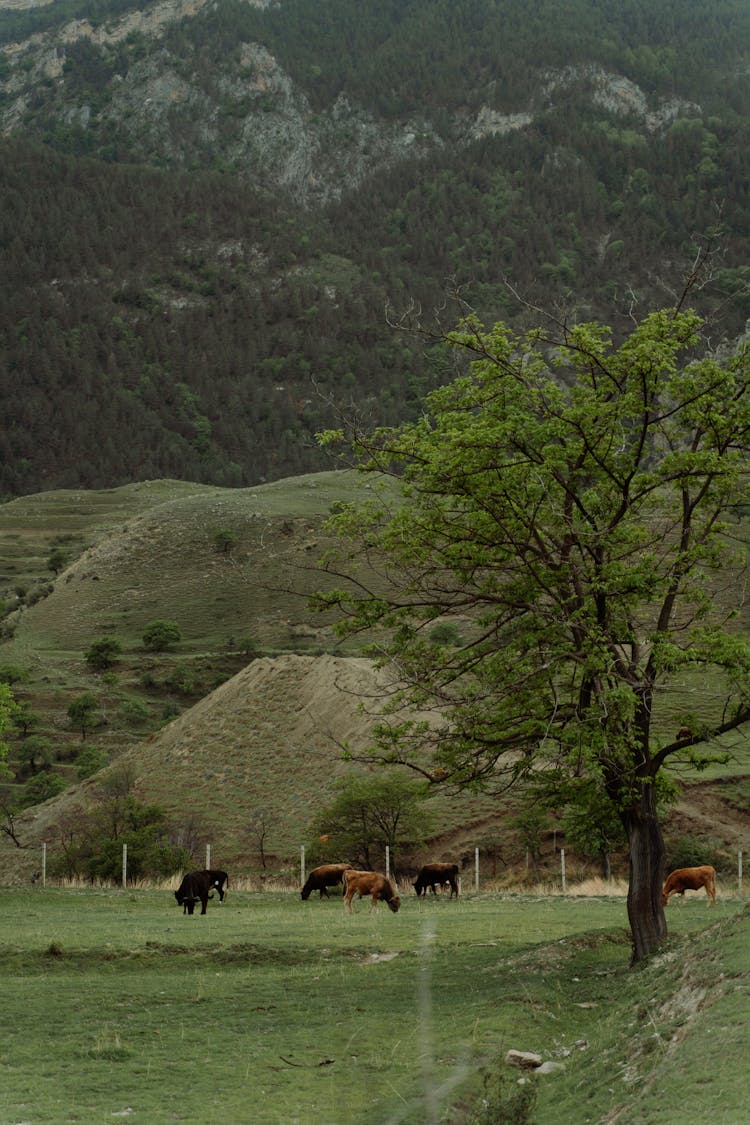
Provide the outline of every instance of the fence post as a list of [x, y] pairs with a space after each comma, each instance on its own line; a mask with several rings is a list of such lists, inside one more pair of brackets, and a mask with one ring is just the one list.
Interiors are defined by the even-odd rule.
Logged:
[[475, 846], [475, 871], [474, 876], [475, 890], [478, 891], [479, 887], [479, 848]]
[[209, 842], [206, 846], [206, 859], [205, 866], [207, 870], [211, 868], [211, 845]]
[[45, 841], [42, 845], [42, 886], [46, 886], [46, 877], [47, 855], [47, 846]]
[[565, 855], [565, 849], [561, 848], [560, 852], [561, 862], [561, 871], [562, 891], [564, 895], [566, 892], [566, 878]]
[[386, 877], [390, 878], [390, 849], [389, 845], [385, 845], [385, 857]]
[[303, 888], [306, 880], [305, 863], [305, 846], [301, 844], [300, 851], [300, 863], [301, 875], [300, 882]]
[[742, 895], [743, 871], [743, 855], [742, 850], [738, 850], [738, 894]]
[[127, 845], [128, 844], [124, 843], [122, 853], [122, 884], [124, 890], [127, 882]]

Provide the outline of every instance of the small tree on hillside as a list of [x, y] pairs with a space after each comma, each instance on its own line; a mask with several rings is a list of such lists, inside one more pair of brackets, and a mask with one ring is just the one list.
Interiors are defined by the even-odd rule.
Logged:
[[22, 766], [28, 766], [32, 773], [36, 773], [39, 769], [50, 765], [53, 757], [53, 749], [50, 739], [41, 735], [31, 735], [22, 741], [18, 750], [18, 756]]
[[21, 802], [21, 808], [30, 807], [48, 800], [62, 792], [66, 787], [65, 781], [61, 775], [50, 770], [45, 769], [36, 774], [24, 786]]
[[86, 734], [95, 725], [98, 702], [95, 696], [91, 693], [85, 693], [71, 702], [67, 709], [67, 713], [72, 725], [80, 730], [82, 740], [85, 740]]
[[142, 636], [144, 646], [148, 651], [160, 652], [166, 650], [181, 639], [181, 632], [177, 624], [170, 620], [155, 620], [146, 627]]
[[47, 569], [51, 571], [56, 575], [67, 567], [69, 557], [68, 553], [59, 548], [55, 548], [50, 553], [47, 560]]
[[215, 549], [218, 553], [229, 556], [239, 541], [238, 535], [227, 529], [220, 529], [214, 532], [213, 540]]
[[[667, 760], [695, 751], [698, 735], [678, 739], [654, 726], [661, 696], [674, 690], [675, 674], [710, 676], [701, 739], [709, 740], [750, 720], [750, 643], [729, 622], [736, 600], [733, 521], [748, 497], [748, 448], [750, 444], [750, 351], [745, 343], [724, 357], [708, 353], [700, 338], [701, 321], [691, 313], [668, 309], [646, 316], [618, 346], [604, 325], [546, 323], [520, 336], [501, 323], [488, 330], [470, 315], [444, 341], [472, 359], [469, 373], [431, 394], [417, 423], [347, 436], [361, 469], [396, 479], [399, 495], [394, 503], [386, 490], [331, 517], [329, 525], [350, 542], [344, 564], [329, 559], [328, 570], [352, 581], [315, 599], [318, 607], [341, 612], [340, 633], [376, 628], [386, 637], [377, 658], [391, 663], [402, 686], [376, 736], [380, 760], [404, 764], [458, 788], [501, 788], [542, 769], [558, 769], [568, 777], [587, 775], [611, 803], [628, 839], [630, 874], [627, 906], [636, 962], [657, 949], [668, 932], [661, 897], [665, 850], [657, 804], [657, 780]], [[473, 620], [475, 629], [459, 646], [440, 646], [428, 640], [430, 624], [453, 616]], [[370, 589], [352, 561], [358, 552], [369, 562], [384, 559], [382, 580]], [[427, 709], [443, 722], [419, 722], [414, 710]]]
[[111, 667], [122, 652], [122, 644], [116, 637], [106, 636], [94, 641], [85, 654], [86, 663], [95, 671], [102, 671]]
[[30, 730], [40, 722], [40, 715], [32, 709], [27, 700], [18, 700], [15, 704], [12, 717], [13, 722], [24, 738], [28, 736]]
[[8, 745], [3, 736], [11, 727], [16, 709], [16, 704], [11, 689], [6, 683], [0, 682], [0, 780], [13, 777], [12, 771], [7, 766]]

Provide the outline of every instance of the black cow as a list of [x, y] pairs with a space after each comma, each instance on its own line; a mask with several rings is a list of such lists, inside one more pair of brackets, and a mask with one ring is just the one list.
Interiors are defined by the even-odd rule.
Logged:
[[228, 883], [228, 875], [224, 872], [213, 870], [203, 870], [189, 873], [185, 875], [180, 886], [175, 895], [178, 905], [183, 905], [183, 912], [192, 915], [197, 901], [201, 902], [201, 915], [206, 914], [208, 900], [213, 898], [212, 889], [218, 890], [222, 902], [225, 894], [224, 885]]
[[210, 869], [205, 872], [210, 878], [212, 885], [218, 891], [220, 901], [222, 903], [228, 890], [228, 874], [221, 870]]
[[426, 893], [429, 887], [434, 894], [436, 886], [449, 885], [451, 897], [458, 896], [458, 887], [457, 878], [459, 869], [457, 864], [439, 863], [431, 863], [423, 866], [418, 875], [417, 879], [413, 885], [418, 896]]

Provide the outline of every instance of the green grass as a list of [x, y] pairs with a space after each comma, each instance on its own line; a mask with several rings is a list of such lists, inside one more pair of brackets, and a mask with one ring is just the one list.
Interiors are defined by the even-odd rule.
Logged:
[[[629, 949], [623, 900], [467, 895], [457, 902], [405, 898], [400, 914], [371, 913], [363, 902], [350, 918], [338, 898], [301, 904], [297, 895], [232, 892], [223, 905], [210, 902], [207, 916], [183, 916], [169, 891], [72, 890], [49, 887], [32, 891], [0, 890], [4, 940], [0, 950], [3, 991], [3, 1036], [0, 1042], [0, 1124], [89, 1122], [127, 1118], [155, 1125], [168, 1122], [339, 1125], [465, 1121], [480, 1089], [479, 1067], [493, 1065], [512, 1046], [566, 1062], [563, 1073], [541, 1079], [535, 1122], [576, 1125], [597, 1120], [618, 1103], [633, 1105], [622, 1120], [684, 1122], [685, 1103], [667, 1071], [659, 1085], [649, 1078], [670, 1051], [674, 1069], [684, 1068], [691, 1081], [691, 1120], [707, 1120], [719, 1097], [731, 1107], [745, 1080], [718, 1056], [728, 1040], [737, 1065], [746, 1049], [746, 919], [740, 903], [723, 897], [713, 911], [697, 898], [668, 914], [674, 935], [667, 954], [636, 972], [627, 967]], [[701, 1064], [703, 1041], [694, 1038], [695, 1033], [724, 1028], [707, 1055], [722, 1073], [721, 1094]], [[707, 984], [715, 993], [689, 1018], [674, 1000]], [[729, 969], [735, 975], [730, 989], [718, 974]]]

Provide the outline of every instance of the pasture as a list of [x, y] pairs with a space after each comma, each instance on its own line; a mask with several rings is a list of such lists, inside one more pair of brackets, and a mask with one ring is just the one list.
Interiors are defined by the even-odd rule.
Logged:
[[[684, 1122], [688, 1103], [692, 1120], [740, 1121], [748, 1040], [747, 912], [743, 901], [720, 893], [715, 909], [695, 895], [668, 909], [671, 939], [664, 954], [635, 971], [628, 968], [629, 946], [623, 898], [483, 894], [419, 899], [402, 887], [402, 910], [395, 916], [383, 906], [373, 915], [364, 900], [347, 916], [339, 896], [302, 902], [296, 893], [233, 891], [223, 905], [211, 901], [207, 915], [184, 916], [170, 890], [133, 889], [0, 888], [2, 919], [3, 1038], [0, 1042], [0, 1125], [115, 1121], [279, 1125], [420, 1125], [511, 1120], [490, 1107], [477, 1117], [483, 1069], [494, 1076], [507, 1049], [534, 1051], [566, 1068], [537, 1080], [538, 1099], [529, 1121], [573, 1125], [600, 1121], [618, 1105], [626, 1122]], [[502, 1087], [514, 1094], [518, 1072], [512, 1071]]]

